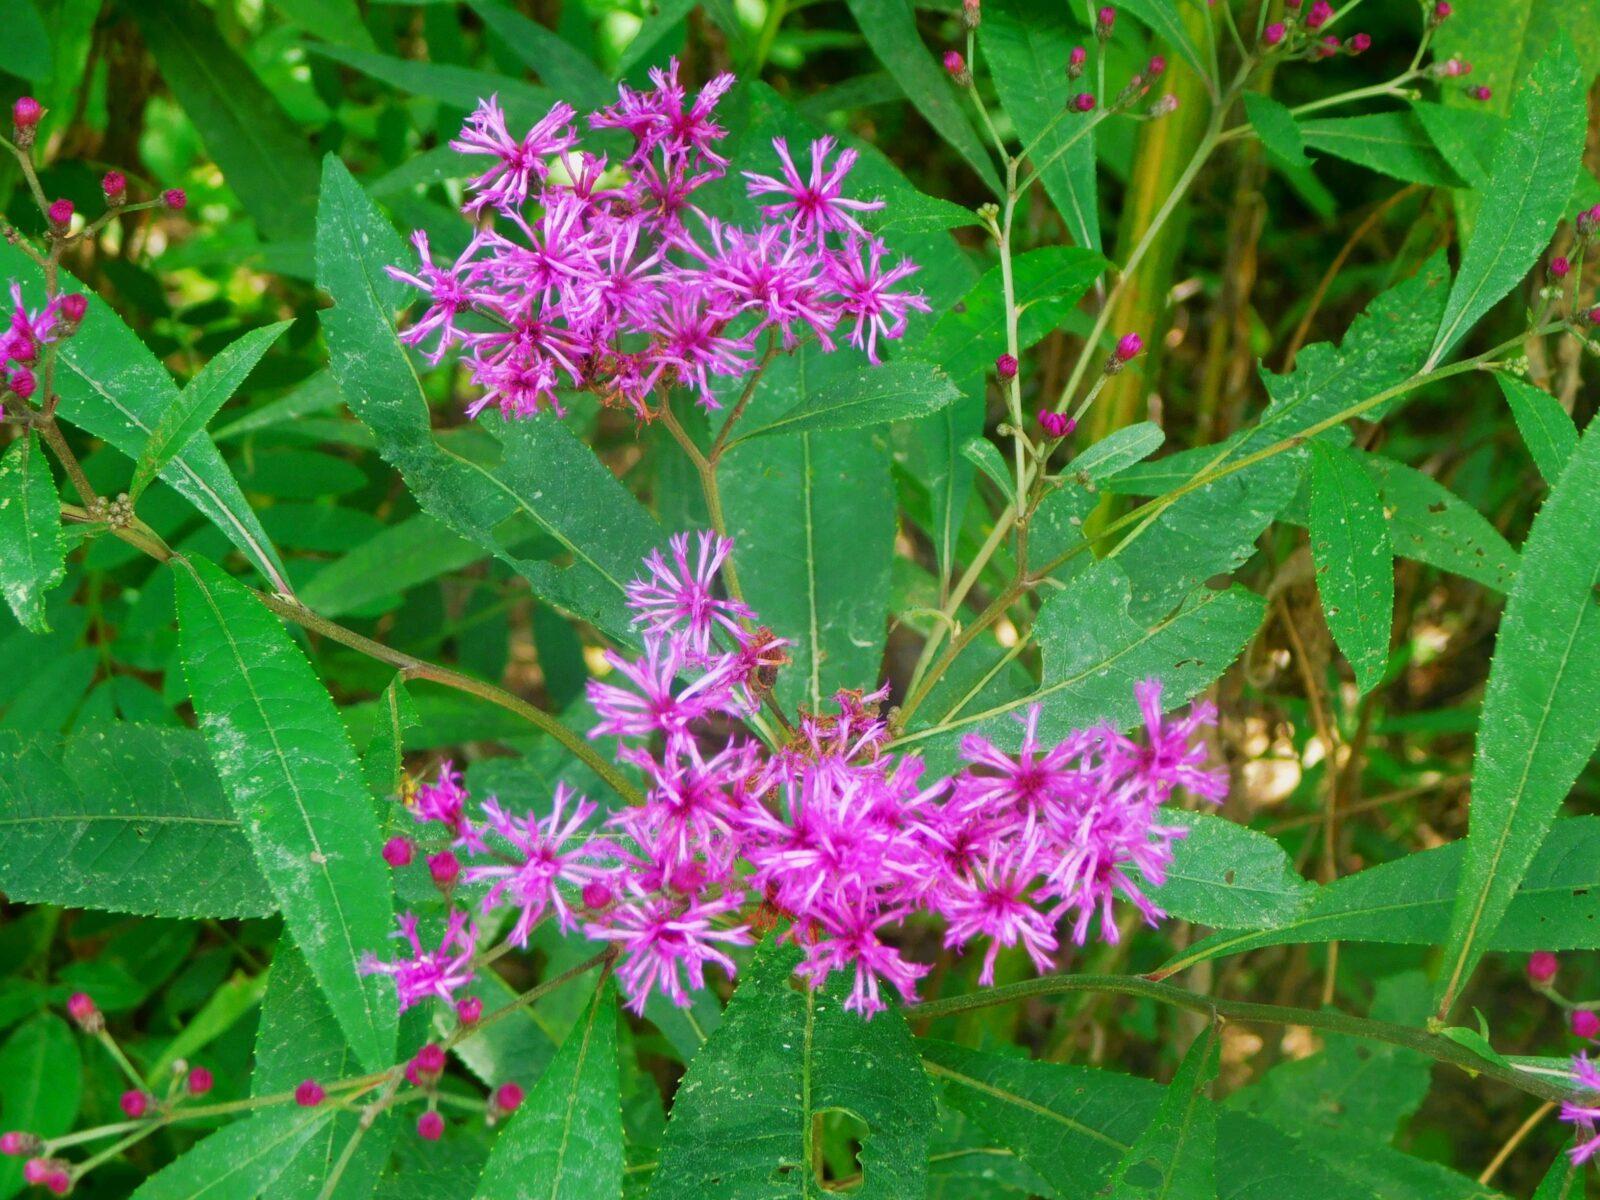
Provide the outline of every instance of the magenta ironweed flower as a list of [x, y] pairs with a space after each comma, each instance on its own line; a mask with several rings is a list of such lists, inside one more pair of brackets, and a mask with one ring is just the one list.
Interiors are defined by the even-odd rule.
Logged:
[[477, 931], [464, 912], [454, 911], [448, 917], [446, 929], [436, 949], [425, 950], [419, 937], [417, 918], [409, 912], [397, 917], [398, 932], [394, 935], [409, 944], [413, 957], [384, 962], [369, 954], [361, 965], [362, 974], [386, 974], [394, 980], [401, 1011], [430, 997], [450, 1002], [457, 991], [468, 984], [473, 977], [471, 962], [476, 949]]
[[564, 393], [583, 391], [648, 421], [673, 388], [689, 390], [705, 408], [720, 407], [718, 391], [755, 370], [757, 341], [775, 335], [788, 350], [810, 337], [826, 352], [837, 348], [831, 332], [841, 323], [854, 323], [849, 341], [876, 363], [878, 340], [902, 335], [907, 312], [927, 310], [926, 302], [903, 283], [917, 268], [906, 261], [885, 269], [884, 251], [862, 226], [861, 215], [883, 208], [883, 200], [853, 198], [846, 190], [858, 156], [824, 136], [811, 144], [809, 172], [796, 165], [783, 138], [773, 143], [781, 170], [775, 175], [744, 171], [745, 188], [758, 202], [762, 220], [752, 229], [714, 221], [699, 206], [699, 190], [723, 177], [729, 162], [716, 148], [725, 136], [713, 113], [734, 77], [720, 74], [691, 98], [673, 61], [644, 92], [622, 85], [616, 104], [588, 116], [589, 128], [621, 130], [635, 143], [618, 165], [581, 149], [574, 110], [560, 102], [525, 134], [513, 133], [496, 98], [483, 100], [451, 147], [494, 160], [469, 186], [467, 214], [496, 213], [452, 263], [434, 261], [425, 235], [412, 235], [420, 262], [415, 271], [389, 267], [390, 275], [425, 294], [427, 305], [401, 336], [434, 364], [459, 351], [480, 394], [466, 408], [473, 417], [492, 404], [507, 418], [565, 411]]
[[650, 993], [656, 989], [679, 1006], [687, 1006], [690, 1001], [685, 982], [693, 989], [704, 989], [706, 965], [717, 964], [732, 978], [737, 965], [717, 944], [744, 945], [751, 943], [747, 925], [718, 927], [717, 921], [738, 909], [744, 899], [742, 893], [731, 893], [715, 899], [679, 898], [666, 895], [651, 896], [642, 892], [612, 908], [604, 925], [591, 925], [587, 931], [592, 938], [617, 942], [623, 955], [616, 974], [629, 998], [628, 1008], [640, 1014]]
[[444, 825], [456, 836], [463, 834], [468, 827], [465, 812], [467, 796], [460, 773], [455, 770], [452, 763], [447, 760], [440, 765], [435, 783], [418, 786], [407, 802], [415, 819], [420, 823], [436, 822]]
[[31, 130], [38, 125], [44, 112], [42, 105], [32, 96], [23, 96], [14, 102], [12, 110], [13, 121], [16, 128], [20, 130]]
[[1580, 1164], [1585, 1163], [1600, 1152], [1600, 1135], [1596, 1131], [1596, 1122], [1600, 1120], [1600, 1072], [1584, 1052], [1574, 1056], [1571, 1064], [1572, 1082], [1578, 1094], [1561, 1105], [1560, 1119], [1575, 1125], [1579, 1139], [1570, 1152], [1572, 1162]]
[[709, 653], [713, 633], [720, 629], [736, 639], [753, 614], [741, 601], [715, 596], [714, 583], [734, 544], [710, 531], [699, 532], [691, 562], [691, 535], [683, 532], [670, 538], [671, 563], [656, 549], [643, 561], [648, 577], [631, 582], [627, 588], [628, 603], [635, 613], [634, 622], [652, 634], [672, 637], [682, 652], [703, 658]]
[[[573, 793], [563, 784], [557, 784], [550, 814], [541, 820], [529, 813], [519, 818], [507, 812], [492, 798], [483, 803], [484, 825], [464, 836], [465, 845], [481, 856], [501, 844], [509, 848], [508, 860], [467, 867], [464, 877], [467, 883], [493, 881], [481, 904], [486, 914], [506, 902], [519, 909], [518, 918], [506, 937], [512, 944], [525, 947], [532, 930], [548, 909], [555, 913], [561, 930], [570, 930], [576, 923], [558, 885], [564, 883], [579, 890], [599, 869], [585, 861], [583, 844], [569, 845], [596, 810], [593, 803], [580, 799], [573, 803]], [[492, 833], [498, 841], [490, 844], [484, 834]]]

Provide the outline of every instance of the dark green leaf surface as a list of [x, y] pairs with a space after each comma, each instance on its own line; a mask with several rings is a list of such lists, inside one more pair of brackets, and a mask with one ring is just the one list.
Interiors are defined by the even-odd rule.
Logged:
[[1315, 119], [1300, 122], [1299, 129], [1307, 148], [1352, 162], [1405, 182], [1444, 187], [1461, 186], [1464, 182], [1437, 149], [1418, 117], [1409, 110], [1402, 110], [1351, 117]]
[[1206, 1093], [1217, 1072], [1221, 1030], [1211, 1022], [1191, 1044], [1148, 1127], [1126, 1153], [1113, 1174], [1112, 1200], [1213, 1200], [1217, 1196], [1216, 1169], [1217, 1110]]
[[1357, 453], [1320, 442], [1311, 444], [1310, 538], [1318, 588], [1329, 629], [1354, 670], [1359, 692], [1365, 694], [1382, 681], [1387, 665], [1394, 604], [1394, 571], [1382, 501], [1377, 485]]
[[150, 1177], [132, 1193], [133, 1200], [238, 1200], [265, 1195], [298, 1158], [301, 1151], [333, 1120], [335, 1110], [330, 1104], [309, 1110], [292, 1106], [269, 1109], [222, 1127]]
[[200, 558], [174, 565], [184, 670], [217, 773], [252, 842], [256, 858], [290, 929], [362, 1065], [371, 1071], [390, 1065], [396, 1030], [392, 991], [357, 972], [363, 956], [382, 947], [392, 930], [391, 884], [380, 855], [381, 833], [349, 740], [325, 689], [277, 619], [240, 585]]
[[[77, 1034], [64, 1020], [50, 1012], [38, 1012], [9, 1035], [0, 1049], [0, 1121], [5, 1128], [32, 1132], [45, 1139], [69, 1132], [78, 1115], [82, 1088], [83, 1064]], [[0, 1157], [0, 1197], [9, 1197], [23, 1190], [22, 1159]]]
[[895, 421], [927, 415], [953, 402], [960, 393], [948, 376], [935, 365], [913, 359], [897, 359], [877, 366], [865, 365], [814, 392], [807, 393], [798, 405], [770, 421], [744, 432], [738, 441], [767, 436], [839, 431], [869, 428]]
[[934, 1114], [932, 1097], [905, 1022], [894, 1009], [867, 1020], [841, 1007], [849, 986], [836, 983], [821, 993], [793, 986], [798, 950], [768, 945], [741, 976], [723, 1022], [691, 1064], [677, 1091], [650, 1200], [819, 1200], [824, 1194], [815, 1175], [813, 1120], [820, 1113], [841, 1108], [865, 1124], [867, 1131], [858, 1157], [865, 1178], [853, 1194], [863, 1200], [908, 1200], [924, 1195], [928, 1138]]
[[31, 432], [12, 442], [0, 458], [0, 588], [13, 614], [24, 627], [40, 634], [50, 629], [45, 614], [45, 594], [64, 579], [65, 540], [62, 531], [59, 497], [49, 461], [36, 435]]
[[444, 523], [426, 514], [417, 514], [387, 528], [318, 572], [303, 588], [300, 597], [307, 606], [325, 617], [335, 618], [444, 575], [462, 569], [483, 558], [486, 553], [477, 544], [455, 535]]
[[222, 917], [267, 916], [276, 908], [256, 865], [243, 827], [224, 795], [200, 735], [184, 729], [119, 724], [78, 729], [67, 740], [0, 734], [0, 891], [14, 901], [176, 917]]
[[1305, 155], [1305, 143], [1300, 126], [1288, 108], [1280, 102], [1263, 93], [1248, 91], [1243, 96], [1244, 109], [1251, 124], [1265, 149], [1285, 166], [1292, 168], [1309, 168], [1312, 161]]
[[490, 1155], [477, 1192], [478, 1200], [600, 1200], [621, 1195], [624, 1164], [616, 1033], [618, 1020], [614, 988], [608, 979], [602, 983], [558, 1053], [499, 1136]]
[[1517, 569], [1518, 555], [1499, 531], [1475, 509], [1427, 474], [1380, 455], [1368, 455], [1364, 460], [1369, 470], [1379, 479], [1390, 545], [1396, 555], [1428, 564], [1478, 582], [1502, 594], [1508, 591]]
[[1239, 929], [1271, 928], [1291, 921], [1305, 910], [1317, 889], [1297, 873], [1284, 850], [1273, 838], [1214, 814], [1173, 812], [1169, 823], [1187, 827], [1187, 835], [1174, 846], [1174, 859], [1161, 886], [1147, 889], [1148, 896], [1171, 916], [1216, 928]]
[[1600, 574], [1600, 427], [1590, 426], [1534, 521], [1505, 611], [1492, 660], [1474, 757], [1472, 799], [1466, 857], [1448, 940], [1440, 997], [1451, 1001], [1470, 976], [1573, 783], [1600, 740], [1600, 609], [1595, 590]]
[[1519, 378], [1498, 372], [1496, 377], [1520, 433], [1541, 476], [1553, 487], [1578, 444], [1578, 434], [1571, 416], [1551, 394]]
[[1160, 449], [1166, 436], [1155, 422], [1146, 421], [1133, 424], [1114, 431], [1076, 455], [1068, 465], [1067, 470], [1076, 476], [1083, 476], [1095, 481], [1103, 480], [1150, 456]]
[[1197, 73], [1203, 76], [1212, 75], [1179, 11], [1178, 0], [1122, 0], [1118, 7], [1145, 25], [1161, 40], [1184, 57]]

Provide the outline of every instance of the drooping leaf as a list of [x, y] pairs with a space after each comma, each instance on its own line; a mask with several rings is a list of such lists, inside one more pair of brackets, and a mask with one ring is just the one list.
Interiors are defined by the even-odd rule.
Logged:
[[35, 633], [49, 632], [45, 611], [45, 594], [61, 582], [65, 574], [65, 540], [62, 533], [60, 501], [49, 462], [37, 436], [30, 431], [9, 446], [0, 460], [0, 589], [18, 622]]
[[1242, 97], [1248, 119], [1267, 152], [1285, 166], [1292, 168], [1310, 168], [1311, 160], [1305, 155], [1305, 142], [1300, 126], [1287, 106], [1263, 93], [1247, 91]]
[[477, 1193], [479, 1200], [597, 1200], [621, 1195], [624, 1165], [616, 1031], [618, 1021], [613, 984], [604, 981], [549, 1066], [499, 1136], [485, 1166]]
[[132, 1200], [222, 1200], [226, 1197], [258, 1197], [269, 1191], [300, 1154], [334, 1118], [335, 1108], [326, 1104], [310, 1110], [292, 1106], [272, 1108], [223, 1126], [147, 1179], [132, 1194]]
[[172, 406], [163, 413], [138, 459], [128, 493], [135, 501], [175, 455], [184, 450], [205, 428], [216, 413], [231, 397], [275, 341], [294, 322], [285, 321], [247, 332], [211, 359], [178, 395]]
[[[666, 540], [650, 516], [561, 420], [546, 416], [512, 421], [481, 417], [473, 429], [448, 440], [433, 433], [427, 403], [392, 321], [392, 312], [410, 297], [383, 270], [404, 258], [399, 238], [340, 162], [329, 156], [318, 221], [319, 281], [335, 300], [322, 314], [333, 370], [352, 409], [374, 433], [381, 455], [401, 472], [424, 511], [501, 558], [526, 578], [538, 594], [596, 623], [621, 640], [632, 639], [622, 591], [648, 550]], [[565, 567], [526, 558], [521, 549], [531, 537], [551, 538], [572, 561]]]
[[[77, 1035], [61, 1018], [47, 1011], [39, 1011], [11, 1033], [0, 1048], [0, 1116], [7, 1128], [28, 1131], [46, 1139], [68, 1133], [78, 1115], [83, 1083], [83, 1063]], [[0, 1198], [14, 1195], [23, 1190], [23, 1159], [0, 1157]]]
[[1310, 537], [1319, 593], [1330, 630], [1354, 670], [1359, 692], [1366, 694], [1381, 681], [1387, 666], [1394, 602], [1393, 560], [1378, 487], [1356, 453], [1316, 441], [1311, 447]]
[[[894, 498], [886, 443], [873, 430], [850, 430], [761, 439], [731, 449], [719, 470], [728, 532], [735, 542], [734, 559], [746, 599], [769, 627], [790, 640], [791, 664], [778, 677], [778, 696], [785, 705], [803, 703], [813, 708], [839, 688], [864, 686], [877, 678], [887, 631], [890, 561], [895, 530]], [[755, 423], [804, 405], [854, 370], [849, 360], [804, 346], [792, 356], [776, 359], [762, 378], [745, 417]]]
[[1217, 1112], [1206, 1091], [1218, 1068], [1220, 1030], [1211, 1022], [1189, 1047], [1152, 1120], [1117, 1165], [1112, 1178], [1111, 1200], [1213, 1200], [1217, 1195], [1216, 1170]]
[[923, 117], [954, 148], [992, 192], [1000, 193], [1001, 187], [989, 151], [979, 139], [961, 106], [961, 97], [919, 36], [909, 0], [849, 0], [850, 9], [864, 38]]
[[1578, 434], [1571, 417], [1554, 397], [1522, 379], [1498, 372], [1496, 378], [1509, 406], [1518, 429], [1542, 477], [1552, 486], [1557, 481], [1578, 444]]
[[1465, 182], [1440, 153], [1418, 117], [1408, 109], [1352, 117], [1309, 119], [1298, 124], [1306, 148], [1352, 162], [1405, 182], [1444, 187], [1462, 186]]
[[174, 562], [184, 672], [217, 772], [233, 806], [249, 832], [255, 856], [292, 933], [363, 1067], [373, 1071], [391, 1064], [396, 1034], [394, 998], [358, 972], [364, 955], [382, 947], [392, 930], [391, 882], [380, 856], [380, 829], [348, 737], [324, 688], [277, 618], [242, 587], [209, 562], [197, 558]]
[[924, 1195], [928, 1137], [934, 1114], [932, 1096], [907, 1027], [897, 1011], [880, 1012], [869, 1021], [843, 1008], [849, 984], [836, 984], [820, 992], [791, 985], [799, 953], [791, 946], [766, 946], [742, 974], [722, 1024], [696, 1056], [675, 1097], [660, 1160], [650, 1191], [652, 1200], [742, 1200], [759, 1195], [774, 1200], [820, 1197], [812, 1126], [818, 1114], [842, 1108], [867, 1126], [858, 1156], [864, 1179], [854, 1194], [862, 1200], [907, 1200]]
[[0, 891], [14, 901], [174, 917], [224, 918], [268, 915], [275, 910], [238, 817], [226, 800], [200, 736], [186, 729], [117, 724], [79, 729], [64, 741], [37, 735], [0, 734]]
[[217, 30], [214, 16], [195, 0], [140, 0], [131, 6], [146, 43], [166, 81], [205, 142], [206, 147], [265, 238], [277, 241], [309, 240], [312, 235], [318, 170], [306, 136], [297, 129], [271, 92]]
[[1029, 159], [1040, 172], [1039, 180], [1065, 222], [1074, 245], [1090, 250], [1100, 249], [1101, 236], [1096, 187], [1095, 132], [1071, 120], [1058, 119], [1066, 109], [1073, 92], [1062, 68], [1079, 33], [1068, 21], [1068, 8], [1039, 0], [1006, 0], [985, 8], [978, 40], [1002, 105], [1024, 143], [1034, 146]]
[[1015, 478], [998, 448], [988, 438], [977, 436], [968, 439], [961, 447], [962, 456], [979, 469], [1000, 491], [1007, 500], [1014, 503], [1016, 498], [1016, 485]]
[[1477, 963], [1575, 779], [1600, 741], [1600, 609], [1595, 590], [1600, 581], [1600, 508], [1593, 499], [1600, 491], [1600, 430], [1591, 425], [1533, 523], [1501, 624], [1491, 665], [1474, 757], [1472, 797], [1466, 855], [1447, 947], [1439, 999], [1449, 1006]]
[[1187, 833], [1174, 847], [1174, 858], [1162, 886], [1145, 889], [1152, 901], [1171, 916], [1216, 928], [1240, 929], [1269, 928], [1289, 922], [1305, 910], [1317, 889], [1297, 873], [1284, 849], [1269, 836], [1217, 815], [1173, 812], [1169, 823], [1186, 827]]
[[1439, 362], [1489, 309], [1520, 281], [1546, 246], [1569, 201], [1584, 146], [1587, 114], [1586, 93], [1576, 58], [1565, 39], [1560, 39], [1532, 70], [1525, 85], [1519, 88], [1509, 120], [1496, 147], [1481, 214], [1463, 253], [1462, 262], [1428, 360], [1430, 366]]
[[898, 359], [876, 366], [866, 365], [807, 395], [797, 405], [768, 422], [741, 434], [738, 441], [778, 434], [814, 433], [869, 428], [895, 421], [927, 415], [953, 402], [959, 393], [954, 383], [935, 365], [913, 359]]
[[[58, 344], [55, 384], [62, 399], [58, 412], [64, 420], [109, 443], [131, 459], [137, 457], [162, 416], [175, 403], [179, 390], [166, 369], [131, 329], [91, 290], [82, 289], [88, 295], [87, 313], [77, 333]], [[208, 437], [201, 435], [167, 464], [160, 477], [199, 510], [237, 546], [281, 593], [292, 593], [275, 550], [224, 461]], [[31, 308], [43, 305], [45, 295], [41, 271], [19, 250], [0, 239], [0, 276], [21, 282], [25, 302]]]

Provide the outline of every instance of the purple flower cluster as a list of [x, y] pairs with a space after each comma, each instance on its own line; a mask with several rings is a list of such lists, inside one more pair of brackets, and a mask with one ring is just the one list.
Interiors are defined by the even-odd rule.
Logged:
[[40, 310], [30, 312], [24, 304], [20, 283], [13, 281], [11, 285], [12, 310], [4, 330], [0, 335], [0, 395], [13, 395], [22, 400], [31, 399], [39, 386], [35, 368], [44, 347], [72, 333], [86, 313], [86, 298], [78, 293], [53, 296]]
[[[902, 934], [912, 921], [942, 920], [944, 946], [960, 952], [983, 946], [982, 983], [991, 983], [1000, 948], [1022, 946], [1040, 971], [1052, 970], [1063, 937], [1117, 939], [1113, 901], [1123, 897], [1152, 925], [1164, 915], [1140, 887], [1161, 884], [1183, 826], [1161, 820], [1160, 810], [1179, 786], [1215, 802], [1225, 793], [1225, 777], [1207, 769], [1196, 732], [1215, 715], [1204, 705], [1175, 722], [1162, 719], [1158, 682], [1135, 689], [1146, 721], [1142, 737], [1130, 738], [1109, 727], [1074, 732], [1053, 745], [1039, 740], [1037, 708], [1027, 715], [1015, 754], [976, 734], [963, 740], [964, 768], [952, 777], [928, 781], [922, 758], [895, 754], [878, 706], [888, 693], [839, 692], [827, 713], [801, 712], [782, 743], [772, 748], [740, 731], [768, 703], [785, 646], [744, 604], [718, 594], [718, 571], [732, 543], [706, 533], [675, 536], [668, 555], [655, 552], [627, 593], [645, 644], [638, 659], [607, 654], [613, 677], [590, 682], [589, 699], [599, 717], [591, 736], [619, 738], [619, 756], [642, 771], [648, 783], [644, 802], [594, 823], [595, 806], [558, 787], [549, 815], [515, 815], [490, 798], [473, 814], [460, 778], [448, 767], [411, 802], [417, 821], [442, 828], [444, 839], [470, 859], [461, 879], [490, 883], [481, 911], [510, 910], [508, 942], [521, 947], [542, 919], [618, 946], [617, 976], [635, 1012], [654, 991], [685, 1005], [711, 965], [735, 973], [728, 947], [751, 943], [755, 930], [776, 927], [805, 952], [797, 972], [816, 987], [840, 971], [852, 982], [847, 1007], [866, 1013], [883, 1008], [885, 984], [908, 1003], [929, 967], [905, 957]], [[432, 997], [448, 999], [469, 979], [479, 933], [465, 911], [455, 909], [437, 949], [422, 946], [411, 915], [400, 920], [412, 956], [367, 967], [394, 977], [402, 1007]]]
[[716, 150], [726, 133], [713, 118], [716, 104], [734, 83], [732, 74], [718, 75], [691, 97], [673, 64], [651, 72], [654, 88], [638, 92], [623, 84], [616, 104], [588, 115], [591, 129], [622, 131], [633, 147], [619, 164], [580, 148], [574, 109], [559, 102], [524, 135], [513, 134], [495, 97], [482, 102], [451, 147], [491, 162], [470, 184], [466, 213], [484, 220], [465, 251], [450, 265], [434, 263], [425, 233], [413, 234], [422, 263], [415, 273], [390, 268], [391, 275], [427, 293], [428, 308], [401, 336], [411, 344], [431, 341], [430, 362], [459, 347], [480, 395], [468, 409], [473, 416], [492, 403], [508, 416], [530, 416], [546, 406], [561, 413], [561, 390], [586, 390], [647, 420], [670, 387], [689, 388], [706, 407], [717, 408], [716, 383], [754, 370], [757, 344], [769, 331], [789, 350], [807, 335], [831, 352], [838, 332], [876, 364], [880, 340], [900, 337], [910, 311], [928, 311], [924, 298], [899, 286], [918, 268], [904, 259], [891, 264], [886, 246], [862, 227], [858, 214], [883, 207], [882, 201], [851, 199], [844, 188], [857, 155], [825, 137], [811, 143], [808, 171], [796, 164], [783, 138], [774, 141], [781, 171], [773, 176], [746, 173], [749, 193], [762, 199], [762, 223], [752, 230], [721, 222], [695, 205], [695, 192], [726, 174], [729, 161]]

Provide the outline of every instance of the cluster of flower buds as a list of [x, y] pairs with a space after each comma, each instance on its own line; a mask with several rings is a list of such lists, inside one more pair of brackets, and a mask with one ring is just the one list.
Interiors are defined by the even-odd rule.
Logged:
[[1328, 0], [1316, 0], [1306, 7], [1302, 0], [1286, 0], [1284, 20], [1269, 23], [1262, 29], [1261, 42], [1264, 49], [1310, 61], [1321, 61], [1341, 55], [1355, 56], [1366, 52], [1373, 44], [1370, 36], [1362, 31], [1342, 39], [1334, 34], [1321, 32], [1334, 18], [1335, 10]]
[[[1571, 1056], [1570, 1079], [1575, 1094], [1561, 1105], [1560, 1118], [1575, 1127], [1576, 1140], [1570, 1152], [1573, 1163], [1582, 1164], [1600, 1154], [1600, 1087], [1600, 1064], [1590, 1058], [1587, 1047]], [[1574, 1002], [1563, 995], [1555, 985], [1560, 968], [1557, 956], [1549, 951], [1539, 951], [1530, 955], [1526, 964], [1526, 974], [1531, 987], [1566, 1010], [1568, 1027], [1574, 1036], [1592, 1045], [1600, 1038], [1600, 1004]]]
[[559, 785], [546, 815], [511, 812], [491, 796], [475, 803], [448, 763], [433, 783], [415, 789], [407, 804], [439, 854], [464, 855], [463, 886], [488, 885], [474, 904], [451, 887], [441, 937], [423, 944], [415, 914], [399, 918], [407, 953], [386, 962], [370, 956], [363, 969], [392, 977], [402, 1008], [434, 998], [452, 1003], [474, 975], [481, 928], [504, 928], [507, 945], [524, 948], [541, 920], [616, 948], [616, 974], [631, 1009], [640, 1013], [653, 993], [686, 1005], [712, 965], [734, 974], [730, 947], [751, 944], [755, 930], [775, 927], [805, 952], [797, 973], [817, 987], [838, 971], [849, 981], [848, 1008], [868, 1014], [883, 1008], [885, 985], [909, 1002], [928, 966], [908, 959], [891, 933], [919, 914], [943, 920], [945, 947], [958, 951], [986, 943], [980, 981], [990, 983], [1000, 948], [1022, 945], [1040, 971], [1051, 970], [1064, 936], [1081, 945], [1097, 924], [1102, 938], [1116, 940], [1113, 900], [1125, 898], [1153, 925], [1163, 914], [1140, 887], [1160, 884], [1183, 826], [1162, 820], [1160, 809], [1180, 786], [1213, 802], [1225, 792], [1225, 777], [1205, 769], [1196, 731], [1214, 716], [1204, 705], [1177, 722], [1162, 719], [1158, 682], [1135, 689], [1146, 722], [1142, 739], [1105, 727], [1043, 739], [1037, 707], [1022, 719], [1019, 751], [1010, 752], [981, 735], [968, 735], [961, 747], [967, 765], [953, 776], [929, 781], [921, 758], [892, 753], [879, 693], [840, 692], [828, 712], [802, 712], [775, 746], [739, 731], [771, 698], [786, 645], [718, 585], [731, 542], [706, 533], [674, 537], [669, 554], [653, 553], [627, 594], [646, 647], [638, 659], [607, 654], [615, 680], [592, 680], [588, 696], [599, 718], [590, 736], [619, 739], [618, 755], [646, 777], [645, 801], [596, 822], [596, 806]]
[[745, 172], [748, 193], [761, 200], [762, 223], [752, 230], [719, 221], [695, 205], [695, 192], [724, 175], [729, 161], [716, 149], [725, 135], [713, 113], [735, 77], [719, 74], [692, 97], [681, 83], [675, 59], [667, 70], [652, 70], [653, 89], [639, 92], [623, 84], [617, 103], [588, 116], [591, 129], [623, 131], [634, 147], [619, 165], [580, 148], [574, 109], [561, 101], [521, 137], [512, 134], [495, 97], [482, 102], [451, 147], [464, 154], [488, 156], [490, 167], [469, 185], [468, 215], [496, 213], [452, 264], [434, 264], [424, 232], [413, 234], [422, 265], [414, 273], [392, 268], [390, 274], [427, 294], [427, 309], [402, 335], [408, 343], [434, 342], [426, 357], [433, 363], [458, 346], [480, 395], [468, 408], [472, 415], [493, 404], [506, 416], [529, 416], [546, 407], [561, 413], [560, 390], [583, 390], [648, 420], [670, 387], [689, 388], [706, 407], [719, 407], [714, 381], [735, 381], [756, 369], [756, 343], [770, 332], [789, 350], [805, 336], [832, 352], [838, 333], [876, 364], [882, 340], [900, 337], [911, 311], [928, 311], [924, 298], [899, 286], [918, 268], [904, 259], [891, 264], [886, 246], [861, 225], [861, 215], [884, 207], [882, 201], [849, 198], [844, 190], [857, 155], [825, 136], [811, 144], [809, 171], [797, 165], [784, 138], [773, 141], [781, 172], [775, 176]]

